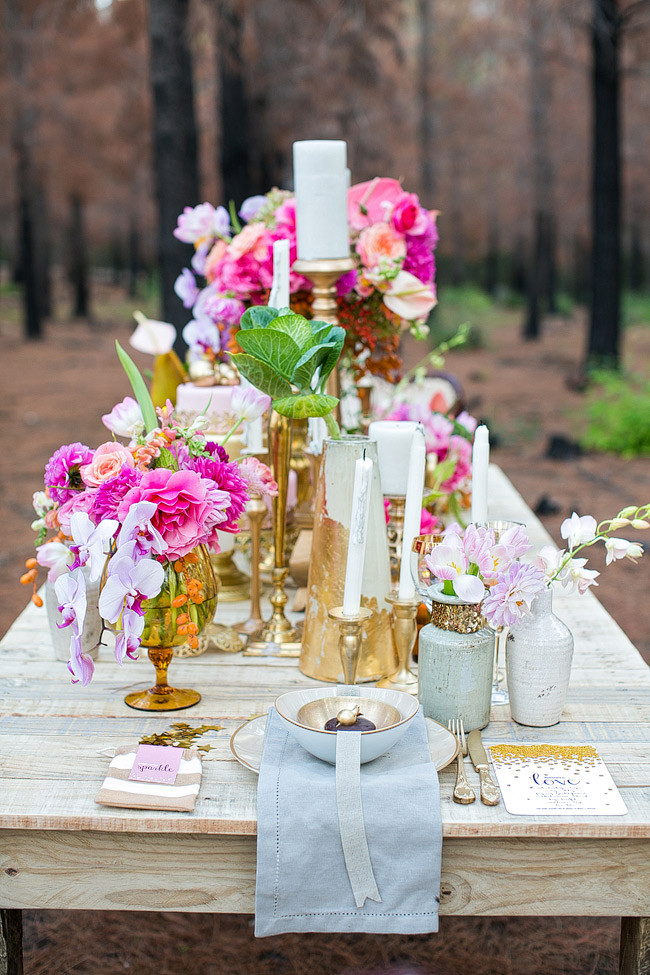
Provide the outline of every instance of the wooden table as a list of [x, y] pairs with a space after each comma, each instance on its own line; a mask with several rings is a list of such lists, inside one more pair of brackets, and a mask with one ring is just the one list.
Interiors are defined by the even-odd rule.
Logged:
[[[203, 696], [198, 707], [154, 718], [131, 711], [122, 703], [126, 691], [150, 685], [154, 669], [145, 657], [120, 669], [103, 649], [90, 687], [71, 685], [64, 665], [53, 660], [45, 611], [28, 606], [0, 644], [0, 902], [0, 975], [19, 974], [20, 909], [27, 908], [223, 912], [252, 913], [255, 885], [256, 776], [235, 761], [228, 745], [232, 732], [251, 716], [267, 711], [277, 693], [316, 682], [302, 676], [295, 660], [215, 654], [172, 663], [171, 683], [198, 688]], [[440, 774], [444, 838], [440, 914], [497, 915], [594, 915], [623, 917], [621, 973], [650, 973], [650, 671], [604, 607], [589, 593], [582, 597], [557, 594], [554, 609], [575, 634], [575, 653], [568, 701], [561, 724], [549, 729], [524, 728], [511, 722], [507, 705], [495, 707], [484, 740], [592, 743], [608, 765], [630, 812], [624, 817], [512, 817], [502, 806], [454, 805], [451, 796], [455, 773], [449, 769]], [[194, 815], [111, 809], [93, 803], [114, 747], [166, 726], [175, 720], [223, 725], [210, 741], [216, 746], [206, 759], [200, 795]], [[525, 521], [536, 546], [549, 541], [546, 532], [498, 468], [490, 468], [490, 517]], [[221, 604], [216, 619], [227, 622], [246, 616], [246, 606]]]

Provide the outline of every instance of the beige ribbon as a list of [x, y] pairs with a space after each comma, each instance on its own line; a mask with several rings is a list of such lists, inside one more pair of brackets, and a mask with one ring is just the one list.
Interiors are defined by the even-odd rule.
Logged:
[[339, 731], [336, 738], [336, 785], [337, 807], [340, 833], [346, 868], [357, 908], [363, 907], [367, 898], [380, 903], [381, 899], [375, 879], [367, 841], [361, 793], [360, 768], [361, 731]]

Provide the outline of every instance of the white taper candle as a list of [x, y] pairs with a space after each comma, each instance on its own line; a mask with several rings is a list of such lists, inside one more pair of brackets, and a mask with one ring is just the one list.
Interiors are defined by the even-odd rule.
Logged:
[[404, 517], [398, 596], [400, 600], [413, 600], [415, 592], [415, 587], [410, 568], [410, 554], [413, 538], [420, 533], [421, 514], [426, 462], [426, 451], [424, 431], [420, 424], [412, 435], [408, 467], [408, 476]]
[[490, 447], [489, 442], [489, 432], [487, 426], [479, 425], [475, 432], [472, 456], [472, 485], [471, 522], [484, 522], [488, 520], [488, 472]]
[[363, 571], [366, 547], [373, 463], [371, 459], [361, 458], [356, 461], [349, 536], [343, 605], [343, 614], [349, 616], [357, 616], [360, 609]]
[[272, 308], [281, 309], [289, 307], [290, 297], [289, 256], [289, 240], [284, 239], [273, 242], [273, 281], [268, 303]]

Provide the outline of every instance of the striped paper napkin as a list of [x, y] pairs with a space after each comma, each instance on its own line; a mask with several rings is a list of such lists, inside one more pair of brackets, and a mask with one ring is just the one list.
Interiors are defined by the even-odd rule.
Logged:
[[110, 764], [108, 774], [95, 800], [99, 804], [121, 807], [141, 809], [153, 809], [186, 812], [193, 812], [200, 787], [202, 767], [200, 755], [196, 749], [184, 749], [182, 755], [179, 768], [173, 785], [133, 780], [129, 778], [138, 750], [132, 746], [123, 746], [118, 749]]

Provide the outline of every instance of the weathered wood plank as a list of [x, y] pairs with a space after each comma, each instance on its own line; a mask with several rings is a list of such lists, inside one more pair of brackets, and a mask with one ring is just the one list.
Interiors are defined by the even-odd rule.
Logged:
[[[172, 836], [58, 832], [28, 833], [10, 831], [4, 838], [0, 862], [0, 902], [11, 907], [252, 913], [254, 905], [255, 869], [255, 841], [253, 837]], [[487, 845], [479, 839], [448, 839], [442, 848], [441, 913], [475, 915], [562, 915], [609, 916], [625, 913], [630, 917], [650, 914], [650, 867], [644, 842], [588, 841], [583, 840], [547, 841], [536, 839], [496, 840]]]

